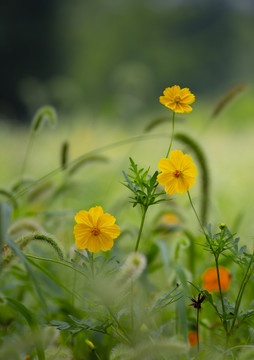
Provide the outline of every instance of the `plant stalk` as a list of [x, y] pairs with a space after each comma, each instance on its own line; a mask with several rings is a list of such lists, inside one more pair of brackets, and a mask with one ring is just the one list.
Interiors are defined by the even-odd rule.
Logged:
[[[244, 291], [248, 281], [252, 273], [250, 270], [253, 263], [254, 258], [254, 254], [253, 254], [247, 269], [243, 280], [241, 285], [237, 296], [235, 308], [233, 321], [232, 322], [230, 330], [230, 333], [232, 333], [237, 317], [241, 302]], [[250, 274], [249, 272], [250, 271]]]
[[170, 152], [173, 140], [174, 134], [174, 123], [175, 117], [175, 113], [173, 110], [172, 123], [172, 130], [170, 143], [167, 153], [166, 157], [167, 159]]
[[[217, 275], [219, 290], [221, 301], [222, 305], [223, 315], [225, 314], [225, 308], [223, 296], [221, 288], [220, 276], [219, 273], [218, 256], [215, 255], [215, 260]], [[224, 328], [225, 326], [226, 333], [227, 331], [227, 322], [225, 322], [227, 321], [223, 322]]]
[[197, 351], [199, 354], [199, 314], [200, 310], [201, 309], [197, 308]]
[[143, 228], [146, 214], [148, 208], [149, 207], [145, 206], [143, 207], [142, 208], [142, 217], [139, 231], [137, 240], [135, 248], [135, 252], [139, 251], [138, 250], [139, 244], [140, 241]]

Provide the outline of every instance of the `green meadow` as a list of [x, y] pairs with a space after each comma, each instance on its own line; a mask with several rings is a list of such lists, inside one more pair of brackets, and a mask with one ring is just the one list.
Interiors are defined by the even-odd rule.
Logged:
[[[145, 111], [124, 124], [117, 116], [101, 112], [96, 115], [86, 111], [70, 116], [50, 106], [40, 108], [29, 121], [27, 126], [2, 122], [0, 137], [0, 197], [1, 290], [0, 307], [0, 359], [73, 359], [81, 360], [182, 359], [254, 359], [253, 332], [254, 326], [253, 279], [254, 263], [253, 246], [253, 226], [254, 195], [252, 188], [254, 178], [252, 149], [254, 140], [253, 109], [253, 87], [239, 86], [224, 94], [219, 92], [211, 98], [197, 98], [190, 113], [176, 113], [174, 135], [172, 131], [172, 111], [158, 102], [151, 112]], [[73, 234], [76, 214], [97, 207], [113, 216], [120, 229], [120, 235], [113, 239], [114, 245], [107, 251], [89, 252], [86, 245], [80, 247]], [[172, 136], [172, 150], [179, 150], [190, 155], [197, 168], [196, 183], [183, 193], [166, 194], [164, 187], [157, 183], [158, 163], [166, 154]], [[204, 274], [213, 267], [215, 275], [209, 285], [204, 279]], [[82, 235], [83, 243], [89, 244], [87, 235]], [[228, 279], [219, 271], [226, 268]]]

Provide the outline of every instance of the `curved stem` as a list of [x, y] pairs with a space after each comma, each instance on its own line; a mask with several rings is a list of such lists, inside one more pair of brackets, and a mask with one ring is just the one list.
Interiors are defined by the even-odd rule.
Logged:
[[249, 272], [250, 269], [254, 259], [254, 254], [253, 254], [247, 269], [243, 280], [238, 293], [235, 305], [234, 317], [231, 325], [230, 332], [231, 333], [234, 327], [237, 317], [241, 302], [244, 290], [250, 277], [252, 273], [252, 271]]
[[98, 360], [101, 360], [101, 358], [96, 350], [94, 350], [94, 352]]
[[199, 223], [199, 224], [205, 235], [206, 236], [207, 236], [205, 230], [199, 217], [194, 206], [190, 195], [189, 190], [187, 192], [190, 203], [192, 208]]
[[110, 305], [105, 304], [106, 307], [109, 312], [109, 313], [112, 318], [116, 323], [119, 329], [120, 329], [124, 336], [124, 340], [126, 341], [127, 339], [127, 343], [131, 344], [131, 340], [128, 334], [125, 330], [121, 325], [119, 321], [109, 306]]
[[94, 278], [94, 253], [92, 253], [91, 256], [91, 268], [92, 278]]
[[[69, 161], [66, 165], [66, 169], [68, 169], [71, 165], [74, 166], [79, 162], [89, 157], [89, 156], [97, 154], [106, 151], [122, 146], [126, 145], [140, 141], [144, 141], [166, 137], [165, 134], [155, 134], [149, 135], [145, 134], [147, 135], [139, 135], [115, 142], [108, 145], [103, 146], [87, 152], [82, 155], [79, 156], [74, 159]], [[15, 200], [19, 198], [25, 194], [30, 190], [30, 188], [38, 184], [47, 179], [56, 175], [61, 172], [62, 172], [62, 165], [61, 165], [43, 176], [35, 181], [30, 185], [16, 192], [13, 196]]]
[[172, 123], [172, 130], [170, 143], [167, 153], [166, 157], [167, 159], [170, 152], [173, 140], [174, 134], [174, 123], [175, 117], [175, 113], [173, 110]]
[[[225, 308], [223, 296], [221, 288], [220, 276], [219, 273], [218, 256], [215, 256], [215, 260], [217, 275], [219, 290], [221, 301], [222, 305], [223, 315], [225, 314]], [[225, 329], [227, 333], [227, 322], [225, 321], [223, 321], [223, 324], [225, 328]]]
[[62, 265], [66, 267], [68, 267], [77, 272], [81, 274], [87, 278], [86, 274], [76, 268], [72, 266], [67, 262], [65, 262], [53, 259], [45, 258], [32, 255], [28, 254], [24, 254], [24, 255], [26, 258], [30, 258], [39, 260], [51, 262], [56, 263]]
[[143, 211], [141, 222], [138, 236], [135, 248], [135, 252], [139, 251], [138, 250], [140, 240], [144, 224], [146, 214], [148, 207], [142, 207], [142, 213]]
[[25, 171], [28, 159], [28, 157], [32, 144], [34, 137], [35, 131], [31, 130], [29, 136], [27, 145], [25, 154], [21, 169], [20, 178], [21, 182]]

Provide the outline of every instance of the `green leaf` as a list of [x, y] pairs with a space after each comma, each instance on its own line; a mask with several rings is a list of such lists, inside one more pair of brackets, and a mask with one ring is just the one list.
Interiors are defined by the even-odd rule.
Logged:
[[66, 330], [70, 328], [71, 328], [71, 324], [67, 323], [68, 322], [58, 321], [53, 320], [49, 322], [51, 323], [50, 324], [57, 327], [57, 329], [62, 330]]
[[[6, 299], [11, 307], [12, 307], [22, 315], [26, 320], [30, 328], [32, 333], [37, 332], [37, 334], [39, 334], [39, 330], [40, 328], [34, 315], [22, 304], [16, 300], [12, 298], [8, 297], [6, 297]], [[38, 357], [39, 360], [45, 360], [44, 348], [43, 348], [42, 344], [38, 341], [37, 337], [35, 337], [35, 345]]]
[[47, 311], [47, 306], [44, 298], [42, 294], [39, 286], [35, 277], [32, 269], [29, 263], [17, 245], [8, 237], [5, 239], [6, 243], [12, 250], [21, 260], [24, 264], [33, 282], [34, 286], [42, 305], [43, 305], [45, 311]]
[[149, 309], [150, 313], [151, 311], [155, 311], [157, 312], [161, 310], [167, 306], [173, 303], [178, 300], [182, 297], [182, 293], [178, 293], [174, 295], [173, 294], [178, 287], [177, 285], [176, 287], [171, 290], [167, 293], [158, 298], [157, 300]]

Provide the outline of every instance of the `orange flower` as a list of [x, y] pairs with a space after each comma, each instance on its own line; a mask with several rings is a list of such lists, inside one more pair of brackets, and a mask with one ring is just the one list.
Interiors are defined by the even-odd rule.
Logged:
[[[198, 339], [197, 335], [197, 331], [193, 330], [194, 331], [189, 331], [187, 335], [188, 339], [188, 344], [189, 342], [190, 347], [193, 347], [197, 345]], [[199, 338], [200, 340], [200, 337]]]
[[[217, 272], [216, 267], [211, 267], [206, 270], [202, 276], [203, 284], [203, 288], [211, 292], [215, 291], [219, 291], [219, 287], [218, 283]], [[230, 285], [231, 276], [229, 271], [225, 268], [221, 266], [219, 266], [219, 274], [220, 278], [221, 290], [224, 291], [228, 290], [228, 289]]]

